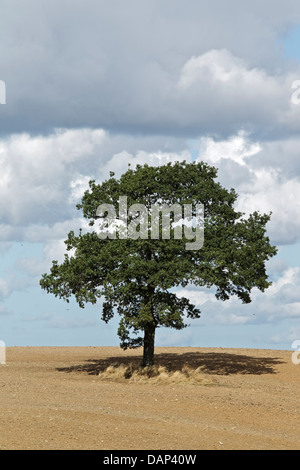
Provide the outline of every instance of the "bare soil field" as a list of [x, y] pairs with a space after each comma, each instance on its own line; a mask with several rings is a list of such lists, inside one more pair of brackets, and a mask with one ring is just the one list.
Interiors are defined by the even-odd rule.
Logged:
[[[123, 364], [128, 370], [129, 364], [137, 366], [141, 359], [141, 350], [123, 351], [117, 347], [8, 347], [6, 353], [7, 364], [0, 366], [0, 449], [23, 450], [81, 449], [130, 450], [241, 450], [300, 450], [300, 365], [293, 365], [291, 351], [211, 348], [156, 348], [156, 361], [163, 371], [160, 381], [158, 376], [136, 380], [129, 373], [125, 378], [116, 374], [104, 374], [108, 367]], [[199, 372], [197, 380], [184, 374], [184, 365]]]

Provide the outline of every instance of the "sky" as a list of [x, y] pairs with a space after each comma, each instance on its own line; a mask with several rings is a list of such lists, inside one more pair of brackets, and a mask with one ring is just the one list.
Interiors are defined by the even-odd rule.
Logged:
[[39, 283], [42, 274], [49, 271], [53, 260], [63, 261], [66, 237], [70, 230], [78, 231], [85, 223], [76, 206], [92, 178], [101, 183], [113, 170], [119, 177], [130, 165], [142, 164], [161, 165], [169, 161], [204, 161], [218, 168], [218, 181], [226, 188], [235, 188], [238, 194], [237, 209], [247, 214], [256, 211], [273, 214], [267, 228], [271, 243], [278, 247], [278, 255], [267, 262], [267, 271], [273, 286], [263, 293], [253, 290], [251, 304], [243, 305], [236, 297], [224, 302], [216, 300], [213, 289], [198, 288], [178, 289], [178, 295], [185, 295], [202, 311], [201, 318], [182, 331], [159, 328], [155, 343], [160, 346], [238, 347], [272, 349], [290, 349], [293, 342], [300, 338], [300, 88], [300, 12], [299, 0], [287, 0], [242, 2], [238, 0], [200, 2], [196, 0], [117, 0], [1, 0], [0, 12], [0, 339], [10, 346], [118, 346], [117, 317], [108, 324], [101, 321], [101, 303], [81, 309], [73, 300], [68, 304], [41, 290]]

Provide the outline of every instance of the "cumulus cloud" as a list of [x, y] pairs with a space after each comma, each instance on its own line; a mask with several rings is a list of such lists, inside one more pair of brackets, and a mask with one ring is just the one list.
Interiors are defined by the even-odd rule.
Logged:
[[218, 91], [226, 91], [226, 86], [229, 93], [238, 92], [241, 98], [246, 95], [251, 99], [249, 101], [253, 99], [252, 93], [256, 94], [258, 92], [265, 96], [267, 92], [272, 96], [278, 94], [278, 83], [274, 77], [270, 76], [262, 69], [248, 67], [246, 61], [234, 56], [228, 49], [221, 49], [219, 50], [211, 50], [199, 56], [192, 56], [186, 63], [182, 69], [178, 85], [182, 90], [187, 90], [193, 87], [203, 87], [204, 83], [211, 85], [218, 97]]
[[247, 213], [257, 210], [262, 213], [267, 213], [272, 212], [271, 220], [268, 225], [268, 231], [273, 241], [277, 244], [292, 244], [299, 241], [300, 215], [300, 206], [299, 202], [300, 192], [300, 183], [298, 178], [288, 179], [282, 179], [280, 173], [271, 169], [263, 169], [265, 170], [255, 171], [255, 177], [252, 189], [250, 188], [241, 195], [238, 203], [237, 208]]
[[30, 223], [53, 222], [66, 217], [67, 208], [65, 202], [69, 193], [69, 186], [73, 178], [80, 174], [85, 162], [97, 155], [97, 151], [102, 144], [105, 137], [104, 131], [100, 129], [94, 130], [79, 129], [81, 130], [58, 130], [48, 136], [31, 136], [27, 134], [21, 134], [13, 135], [0, 141], [0, 172], [1, 176], [0, 193], [0, 205], [1, 221], [4, 226], [4, 234], [8, 229], [7, 225], [13, 225], [17, 231], [18, 225], [26, 225]]
[[112, 168], [118, 178], [121, 174], [127, 170], [129, 166], [134, 169], [138, 164], [142, 165], [147, 164], [151, 166], [159, 166], [164, 165], [170, 162], [183, 161], [191, 162], [191, 155], [189, 151], [185, 150], [181, 152], [165, 152], [158, 150], [155, 152], [147, 152], [143, 150], [139, 150], [135, 155], [131, 154], [126, 151], [123, 151], [119, 153], [114, 155], [106, 164], [103, 169], [103, 173], [107, 174]]
[[216, 166], [223, 159], [228, 159], [237, 164], [245, 166], [246, 164], [245, 159], [257, 154], [261, 149], [261, 145], [257, 142], [253, 142], [248, 138], [247, 133], [243, 131], [239, 131], [237, 135], [231, 136], [227, 139], [218, 141], [210, 137], [203, 137], [199, 143], [199, 155], [198, 159], [202, 159], [205, 161], [209, 161]]
[[[271, 220], [267, 226], [268, 232], [274, 244], [287, 244], [299, 242], [300, 224], [300, 183], [298, 173], [289, 171], [290, 166], [296, 165], [296, 152], [289, 139], [278, 142], [279, 149], [285, 149], [282, 153], [277, 149], [272, 160], [270, 156], [270, 148], [276, 148], [275, 142], [269, 142], [253, 140], [248, 134], [243, 131], [225, 140], [217, 140], [205, 137], [199, 141], [199, 153], [196, 158], [198, 161], [203, 160], [217, 167], [219, 180], [224, 186], [235, 188], [239, 196], [236, 204], [236, 208], [247, 215], [255, 211], [262, 213], [272, 213]], [[293, 142], [299, 147], [300, 141], [294, 138]]]
[[219, 50], [211, 50], [199, 56], [193, 56], [183, 66], [178, 83], [178, 87], [183, 117], [192, 128], [192, 121], [196, 122], [200, 130], [221, 135], [225, 133], [236, 132], [241, 128], [260, 136], [270, 136], [282, 133], [294, 133], [299, 127], [299, 108], [291, 103], [292, 85], [300, 71], [296, 69], [292, 72], [285, 71], [280, 74], [272, 74], [263, 68], [251, 67], [244, 59], [234, 56], [229, 50], [221, 49]]

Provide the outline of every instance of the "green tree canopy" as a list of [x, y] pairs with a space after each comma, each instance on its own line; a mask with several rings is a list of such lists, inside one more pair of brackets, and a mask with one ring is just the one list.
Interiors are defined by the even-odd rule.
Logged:
[[[197, 286], [216, 287], [216, 298], [224, 301], [235, 295], [244, 303], [252, 302], [250, 295], [253, 287], [263, 291], [270, 286], [265, 265], [266, 261], [277, 253], [277, 249], [271, 245], [266, 233], [266, 225], [271, 215], [255, 212], [246, 218], [233, 208], [238, 196], [234, 189], [226, 190], [217, 181], [217, 169], [202, 162], [196, 163], [177, 162], [157, 167], [139, 165], [134, 169], [128, 169], [118, 180], [111, 172], [109, 179], [100, 184], [90, 180], [89, 187], [77, 208], [82, 211], [92, 229], [86, 233], [70, 231], [66, 240], [67, 253], [62, 264], [54, 260], [49, 274], [43, 274], [40, 284], [47, 292], [68, 301], [73, 295], [82, 309], [87, 303], [95, 304], [99, 299], [103, 299], [102, 318], [106, 323], [117, 313], [120, 318], [118, 332], [121, 348], [144, 347], [142, 366], [152, 365], [154, 361], [154, 345], [156, 328], [163, 326], [180, 330], [187, 326], [186, 320], [200, 318], [200, 311], [186, 298], [177, 296], [173, 288], [191, 285]], [[156, 203], [170, 205], [176, 204], [188, 204], [195, 208], [197, 204], [204, 204], [204, 243], [201, 249], [187, 249], [186, 243], [190, 241], [182, 230], [182, 238], [174, 237], [175, 228], [173, 223], [170, 233], [170, 239], [151, 239], [151, 210]], [[97, 227], [100, 218], [98, 208], [100, 204], [109, 204], [117, 209], [121, 196], [126, 196], [128, 207], [134, 204], [144, 204], [150, 217], [147, 221], [147, 238], [122, 238], [117, 231], [115, 237], [101, 239]], [[126, 223], [134, 223], [135, 217], [131, 214]], [[163, 229], [160, 222], [160, 236]], [[140, 227], [136, 224], [137, 233]]]

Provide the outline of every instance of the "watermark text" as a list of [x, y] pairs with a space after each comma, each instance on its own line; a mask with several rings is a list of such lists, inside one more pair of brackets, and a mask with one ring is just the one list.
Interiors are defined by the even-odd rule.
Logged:
[[6, 104], [6, 85], [4, 81], [0, 80], [0, 104]]
[[99, 205], [95, 215], [101, 219], [99, 226], [98, 237], [101, 239], [116, 239], [118, 234], [120, 239], [148, 239], [149, 237], [154, 240], [160, 239], [167, 240], [171, 240], [171, 230], [175, 239], [182, 239], [184, 233], [185, 239], [190, 240], [186, 244], [186, 250], [198, 250], [203, 247], [204, 239], [204, 208], [203, 204], [196, 204], [194, 208], [192, 204], [183, 204], [175, 203], [171, 205], [155, 203], [148, 208], [143, 204], [134, 204], [128, 207], [127, 200], [127, 196], [120, 196], [119, 201], [118, 216], [114, 204], [103, 204]]
[[6, 364], [6, 346], [4, 341], [0, 340], [0, 364]]
[[292, 356], [292, 360], [293, 364], [298, 365], [300, 364], [300, 340], [295, 340], [292, 344], [292, 349], [297, 349], [293, 352]]

